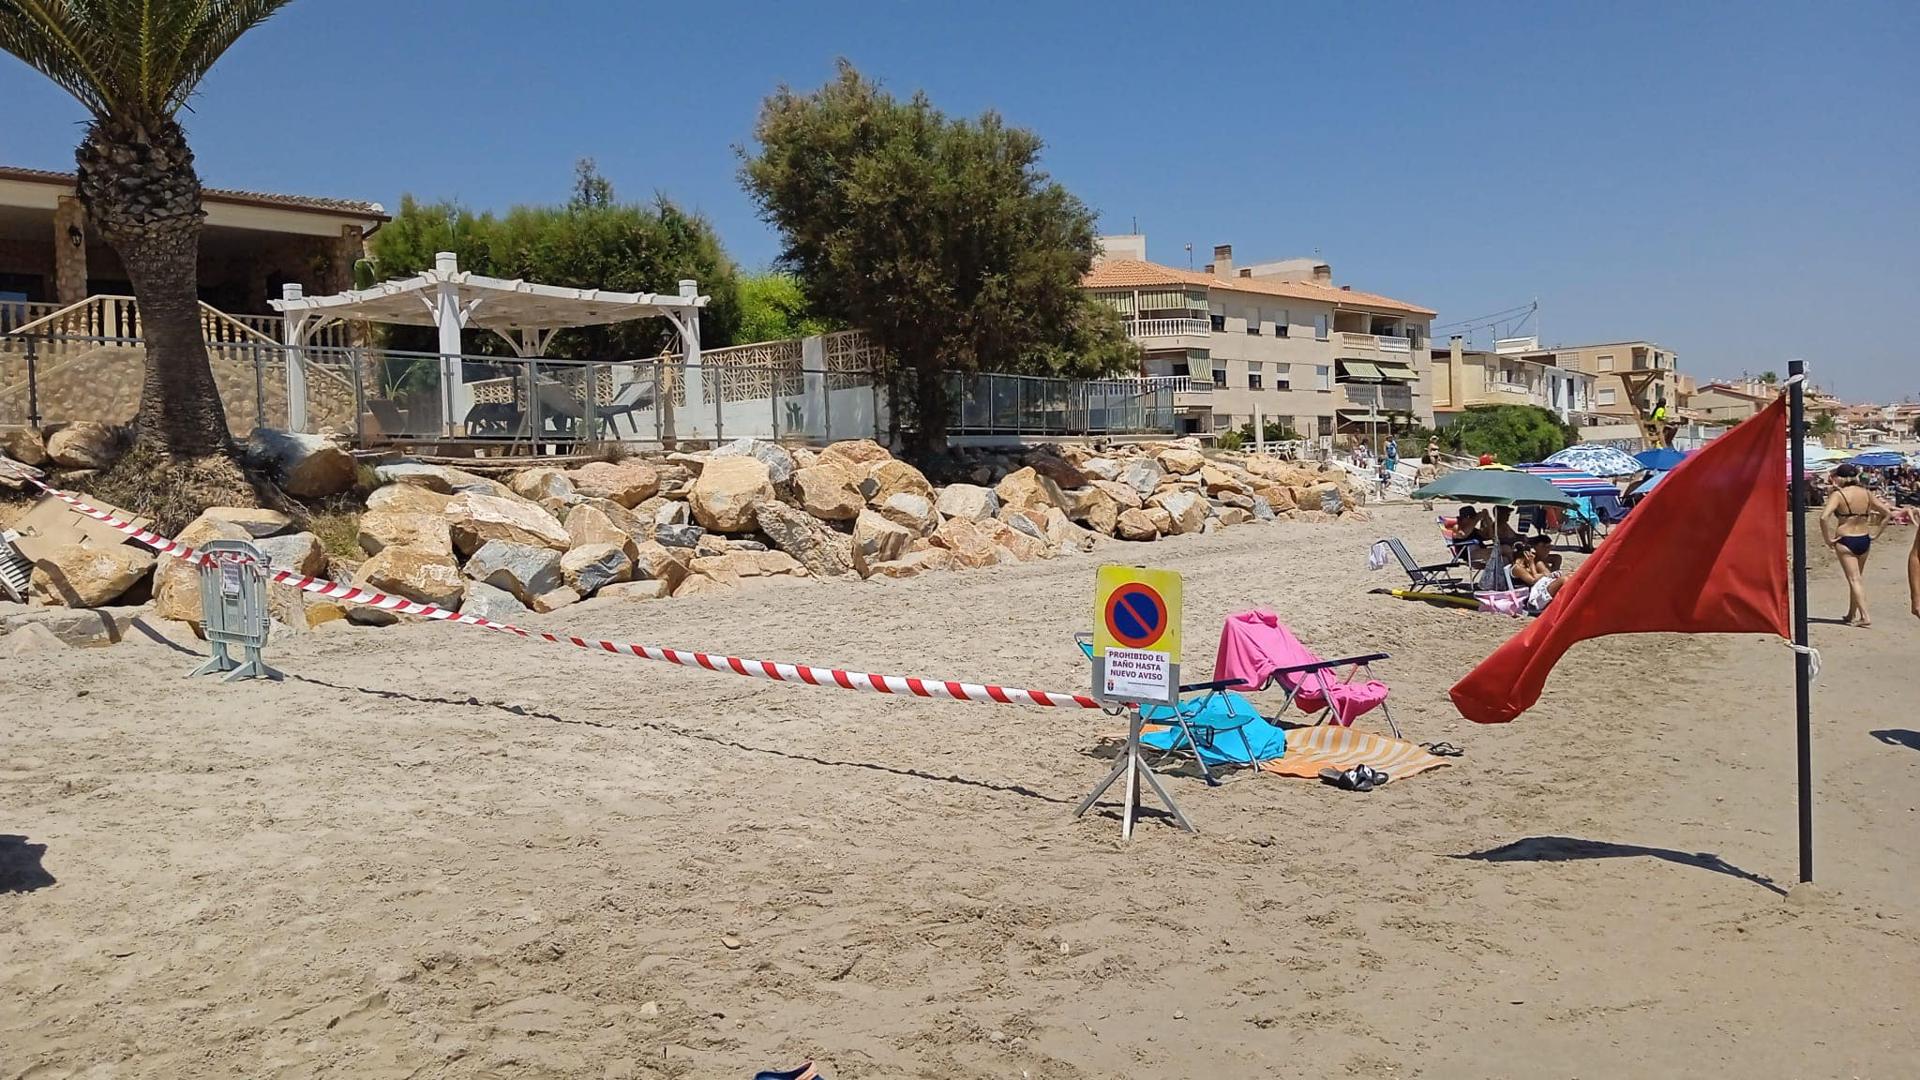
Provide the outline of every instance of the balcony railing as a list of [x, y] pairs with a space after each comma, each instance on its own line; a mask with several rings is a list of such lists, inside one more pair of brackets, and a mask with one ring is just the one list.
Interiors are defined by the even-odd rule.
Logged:
[[1351, 332], [1338, 332], [1336, 344], [1350, 349], [1369, 349], [1387, 353], [1410, 353], [1412, 348], [1411, 338], [1402, 336], [1379, 335]]
[[1147, 376], [1142, 381], [1169, 390], [1174, 393], [1211, 393], [1214, 389], [1214, 384], [1210, 378], [1184, 375], [1174, 376]]
[[1162, 318], [1128, 320], [1127, 327], [1129, 336], [1133, 338], [1152, 338], [1188, 335], [1202, 335], [1210, 333], [1210, 321], [1203, 319]]

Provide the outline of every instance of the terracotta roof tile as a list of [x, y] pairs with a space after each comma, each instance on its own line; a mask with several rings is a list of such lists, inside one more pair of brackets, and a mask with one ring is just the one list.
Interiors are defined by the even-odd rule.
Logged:
[[[385, 220], [391, 219], [380, 204], [326, 197], [269, 193], [207, 187], [203, 187], [203, 197], [208, 201], [246, 204], [300, 210], [309, 210]], [[54, 183], [70, 187], [77, 181], [74, 173], [22, 168], [10, 166], [0, 166], [0, 179]]]
[[1171, 285], [1197, 285], [1224, 291], [1318, 301], [1341, 306], [1372, 308], [1432, 316], [1436, 311], [1376, 294], [1298, 281], [1245, 278], [1221, 278], [1202, 272], [1179, 269], [1141, 260], [1115, 259], [1098, 263], [1082, 278], [1082, 286], [1088, 288], [1124, 288]]

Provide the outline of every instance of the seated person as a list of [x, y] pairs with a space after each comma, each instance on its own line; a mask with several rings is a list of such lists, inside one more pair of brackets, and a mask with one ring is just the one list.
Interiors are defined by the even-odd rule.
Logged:
[[1451, 519], [1442, 519], [1442, 529], [1451, 553], [1473, 565], [1484, 560], [1484, 547], [1480, 537], [1482, 515], [1471, 505], [1461, 507], [1457, 516]]
[[1488, 541], [1496, 540], [1503, 544], [1511, 544], [1521, 539], [1521, 535], [1512, 525], [1513, 506], [1502, 506], [1497, 508], [1490, 521], [1491, 535], [1487, 536]]
[[1529, 542], [1519, 546], [1511, 572], [1514, 582], [1529, 589], [1527, 607], [1536, 613], [1543, 611], [1570, 576], [1570, 572], [1563, 572], [1561, 556], [1553, 552], [1550, 536], [1538, 535]]

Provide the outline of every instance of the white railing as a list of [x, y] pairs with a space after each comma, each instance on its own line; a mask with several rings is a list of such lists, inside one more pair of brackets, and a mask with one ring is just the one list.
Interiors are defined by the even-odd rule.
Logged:
[[1144, 382], [1165, 387], [1175, 393], [1211, 393], [1214, 389], [1214, 384], [1209, 377], [1179, 376], [1150, 376], [1143, 379]]
[[1375, 350], [1380, 352], [1401, 353], [1411, 353], [1412, 345], [1409, 337], [1350, 332], [1339, 332], [1336, 336], [1338, 340], [1337, 344], [1350, 348]]
[[1496, 339], [1494, 343], [1494, 351], [1498, 355], [1532, 352], [1539, 350], [1539, 339], [1535, 336]]
[[1128, 337], [1137, 338], [1167, 337], [1186, 335], [1201, 335], [1210, 333], [1210, 321], [1202, 319], [1163, 318], [1159, 319], [1136, 319], [1127, 321]]
[[1492, 389], [1508, 393], [1514, 393], [1530, 395], [1536, 393], [1535, 388], [1524, 383], [1504, 380], [1493, 380], [1489, 384]]

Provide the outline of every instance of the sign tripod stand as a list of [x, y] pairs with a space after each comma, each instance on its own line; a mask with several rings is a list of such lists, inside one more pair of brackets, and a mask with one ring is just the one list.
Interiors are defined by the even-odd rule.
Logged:
[[1073, 815], [1079, 819], [1118, 781], [1125, 780], [1121, 811], [1122, 839], [1130, 839], [1144, 787], [1150, 788], [1184, 831], [1197, 832], [1147, 763], [1140, 740], [1145, 723], [1141, 703], [1163, 704], [1178, 710], [1181, 607], [1181, 580], [1177, 573], [1109, 565], [1100, 568], [1096, 577], [1095, 634], [1090, 649], [1093, 695], [1107, 705], [1109, 715], [1119, 715], [1123, 708], [1129, 718], [1126, 746], [1111, 772], [1080, 802]]

